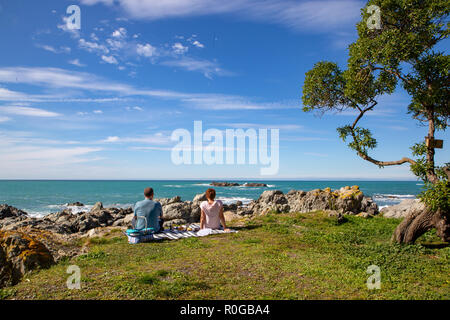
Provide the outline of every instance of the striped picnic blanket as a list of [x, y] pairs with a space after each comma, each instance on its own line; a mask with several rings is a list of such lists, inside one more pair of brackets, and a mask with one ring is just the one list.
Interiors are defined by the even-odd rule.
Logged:
[[[202, 237], [196, 233], [200, 228], [199, 224], [191, 224], [190, 227], [194, 230], [192, 231], [166, 230], [157, 233], [139, 236], [133, 236], [127, 235], [129, 243], [134, 243], [147, 242], [157, 240], [169, 239], [170, 240], [176, 240], [184, 238], [195, 237]], [[211, 230], [209, 235], [228, 233], [233, 233], [238, 231], [230, 229], [230, 232], [226, 232], [223, 230]]]

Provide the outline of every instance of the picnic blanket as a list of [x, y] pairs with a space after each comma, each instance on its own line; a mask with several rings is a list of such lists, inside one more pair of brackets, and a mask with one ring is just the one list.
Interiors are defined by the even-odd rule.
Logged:
[[224, 233], [234, 233], [238, 231], [231, 229], [227, 232], [223, 230], [215, 229], [208, 229], [207, 233], [200, 231], [200, 224], [192, 224], [188, 227], [190, 227], [191, 231], [185, 230], [182, 231], [174, 229], [172, 230], [165, 230], [161, 232], [148, 234], [144, 235], [132, 236], [125, 233], [127, 235], [129, 243], [136, 243], [167, 239], [172, 240], [176, 240], [184, 238], [195, 237], [200, 237], [208, 235], [220, 234]]

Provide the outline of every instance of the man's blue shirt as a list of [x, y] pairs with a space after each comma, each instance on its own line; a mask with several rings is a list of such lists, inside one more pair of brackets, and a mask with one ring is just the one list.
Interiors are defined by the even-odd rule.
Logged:
[[[135, 217], [140, 216], [147, 218], [147, 228], [153, 228], [157, 232], [159, 231], [160, 227], [159, 221], [159, 217], [162, 216], [162, 207], [160, 203], [149, 199], [145, 199], [136, 203], [134, 209], [134, 213]], [[138, 219], [136, 222], [136, 229], [141, 229], [145, 228], [145, 219]]]

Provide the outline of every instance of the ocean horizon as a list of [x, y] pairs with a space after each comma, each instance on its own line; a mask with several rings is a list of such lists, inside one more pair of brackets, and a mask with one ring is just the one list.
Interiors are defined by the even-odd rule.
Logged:
[[[421, 191], [423, 185], [420, 181], [397, 180], [359, 180], [355, 179], [341, 180], [277, 180], [249, 179], [222, 179], [200, 180], [183, 179], [181, 180], [0, 180], [0, 203], [14, 206], [36, 217], [40, 217], [69, 208], [75, 213], [87, 211], [97, 202], [102, 202], [105, 207], [115, 207], [124, 208], [129, 207], [143, 198], [143, 189], [148, 186], [153, 187], [155, 191], [155, 198], [171, 198], [179, 195], [183, 201], [192, 200], [195, 195], [205, 192], [212, 181], [222, 181], [242, 183], [255, 181], [267, 183], [267, 187], [247, 187], [243, 186], [227, 187], [214, 187], [217, 192], [217, 198], [228, 204], [241, 201], [245, 204], [259, 197], [264, 190], [280, 190], [285, 193], [291, 190], [302, 190], [306, 191], [325, 188], [338, 189], [344, 186], [358, 185], [365, 195], [372, 197], [380, 208], [397, 204], [406, 199], [414, 199]], [[68, 204], [79, 201], [85, 206], [69, 206]]]

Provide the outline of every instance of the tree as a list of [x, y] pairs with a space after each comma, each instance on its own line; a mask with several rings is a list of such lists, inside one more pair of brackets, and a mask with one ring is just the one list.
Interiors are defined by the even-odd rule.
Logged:
[[[414, 242], [419, 236], [433, 227], [437, 229], [437, 233], [445, 242], [450, 240], [450, 162], [438, 167], [435, 163], [435, 133], [439, 130], [445, 131], [449, 123], [450, 115], [449, 99], [450, 95], [450, 79], [449, 74], [450, 56], [438, 50], [439, 43], [448, 38], [449, 16], [450, 7], [447, 0], [370, 0], [362, 11], [362, 21], [357, 24], [358, 39], [349, 46], [349, 56], [346, 70], [341, 70], [337, 64], [326, 61], [318, 62], [311, 70], [306, 73], [302, 99], [304, 112], [315, 111], [319, 113], [353, 110], [357, 115], [353, 123], [337, 128], [339, 135], [359, 157], [381, 167], [409, 164], [412, 172], [425, 182], [425, 190], [419, 195], [426, 206], [424, 212], [405, 218], [394, 232], [393, 240], [402, 243]], [[383, 161], [375, 159], [368, 153], [378, 145], [370, 130], [360, 126], [361, 121], [367, 113], [375, 109], [380, 96], [393, 93], [400, 84], [411, 97], [411, 102], [408, 106], [408, 112], [414, 120], [428, 127], [427, 144], [424, 140], [411, 147], [414, 158], [406, 157], [391, 161]], [[375, 28], [371, 23], [374, 18], [373, 8], [378, 9], [380, 22]]]

